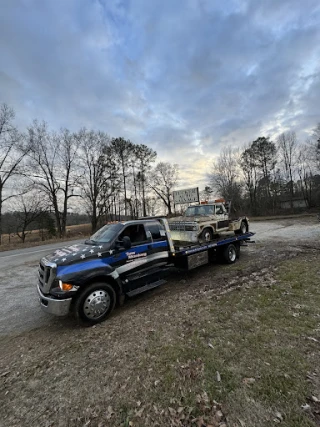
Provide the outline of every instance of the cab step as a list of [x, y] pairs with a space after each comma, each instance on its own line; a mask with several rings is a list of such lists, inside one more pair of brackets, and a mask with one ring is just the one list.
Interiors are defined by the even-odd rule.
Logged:
[[133, 290], [127, 293], [128, 296], [131, 297], [137, 295], [146, 291], [157, 287], [167, 282], [165, 281], [167, 280], [161, 279], [154, 282]]

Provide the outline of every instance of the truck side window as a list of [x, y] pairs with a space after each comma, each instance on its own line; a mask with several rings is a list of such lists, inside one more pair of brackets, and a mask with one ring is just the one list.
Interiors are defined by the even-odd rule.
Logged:
[[158, 240], [164, 240], [165, 238], [165, 236], [162, 236], [160, 232], [163, 228], [159, 223], [154, 223], [156, 224], [148, 224], [147, 227], [150, 232], [151, 232], [152, 238], [153, 241]]
[[222, 206], [217, 206], [216, 209], [216, 214], [224, 214], [224, 210], [223, 210]]
[[119, 237], [121, 241], [122, 237], [127, 236], [129, 237], [131, 241], [133, 246], [135, 246], [146, 241], [147, 241], [146, 233], [143, 224], [134, 224], [136, 225], [131, 225], [125, 228], [122, 232]]

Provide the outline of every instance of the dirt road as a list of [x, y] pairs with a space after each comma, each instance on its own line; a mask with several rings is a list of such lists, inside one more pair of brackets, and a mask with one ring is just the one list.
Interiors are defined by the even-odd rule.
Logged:
[[[0, 426], [68, 426], [89, 425], [100, 426], [109, 425], [107, 411], [112, 412], [112, 405], [119, 405], [119, 395], [125, 395], [131, 381], [140, 382], [146, 390], [150, 385], [141, 378], [141, 365], [148, 343], [155, 341], [170, 343], [172, 330], [182, 322], [192, 322], [188, 315], [196, 301], [200, 301], [209, 295], [222, 293], [231, 288], [269, 280], [269, 270], [283, 260], [295, 257], [306, 250], [312, 253], [320, 250], [320, 225], [314, 217], [296, 220], [253, 222], [250, 230], [256, 232], [255, 243], [243, 249], [239, 262], [231, 266], [220, 265], [206, 266], [188, 273], [173, 275], [164, 286], [127, 301], [124, 307], [116, 309], [113, 315], [104, 323], [92, 328], [80, 328], [72, 318], [59, 319], [46, 315], [39, 309], [35, 287], [38, 261], [22, 261], [14, 266], [2, 266], [0, 296], [2, 301], [1, 308], [0, 328], [2, 352], [0, 374], [5, 383], [1, 398], [4, 403], [0, 411]], [[103, 418], [100, 410], [94, 416], [98, 394], [99, 402], [105, 405]]]

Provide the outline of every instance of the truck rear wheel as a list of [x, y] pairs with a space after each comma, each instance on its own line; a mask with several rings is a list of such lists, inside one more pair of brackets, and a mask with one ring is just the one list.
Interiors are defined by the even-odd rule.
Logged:
[[241, 221], [240, 227], [239, 229], [235, 231], [235, 235], [236, 234], [242, 235], [248, 232], [248, 226], [246, 222], [247, 221]]
[[116, 301], [116, 295], [114, 290], [111, 285], [104, 283], [94, 283], [85, 288], [84, 290], [79, 296], [76, 301], [75, 306], [75, 312], [77, 317], [82, 321], [88, 324], [95, 324], [101, 322], [106, 319], [109, 314], [113, 311]]
[[226, 246], [223, 250], [223, 259], [226, 263], [231, 264], [235, 262], [236, 261], [238, 252], [236, 247], [234, 244], [230, 243], [230, 244]]
[[200, 236], [200, 242], [203, 243], [208, 242], [213, 240], [213, 233], [211, 229], [209, 228], [205, 228], [202, 232]]

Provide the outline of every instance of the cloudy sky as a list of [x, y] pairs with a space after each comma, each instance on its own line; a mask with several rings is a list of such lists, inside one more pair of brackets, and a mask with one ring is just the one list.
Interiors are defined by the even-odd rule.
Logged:
[[295, 130], [300, 140], [304, 140], [320, 120], [319, 102], [320, 94], [320, 0], [223, 0], [0, 0], [0, 103], [6, 102], [15, 109], [17, 122], [22, 130], [35, 118], [46, 120], [52, 128], [68, 127], [74, 131], [84, 126], [107, 131], [112, 137], [121, 136], [134, 142], [147, 144], [157, 151], [159, 159], [179, 164], [181, 169], [180, 187], [197, 184], [203, 187], [213, 159], [225, 145], [240, 146], [262, 136], [275, 137], [285, 130]]

